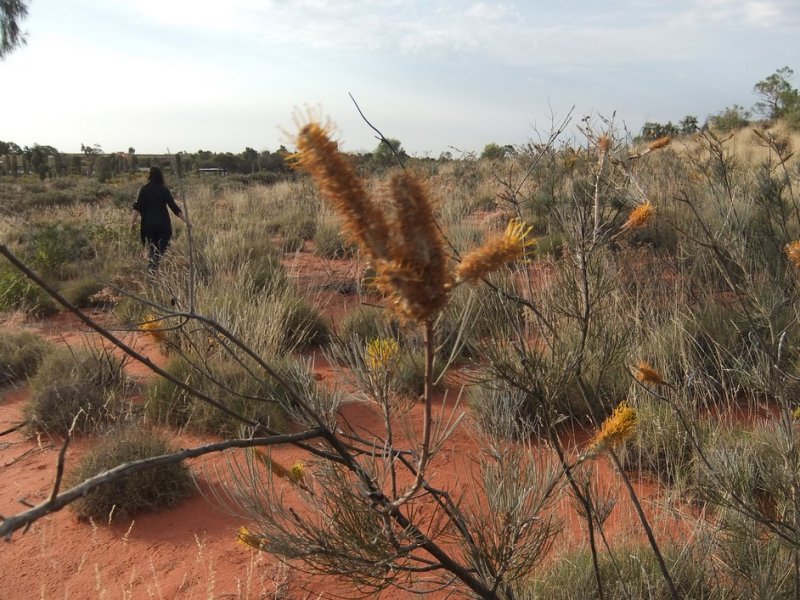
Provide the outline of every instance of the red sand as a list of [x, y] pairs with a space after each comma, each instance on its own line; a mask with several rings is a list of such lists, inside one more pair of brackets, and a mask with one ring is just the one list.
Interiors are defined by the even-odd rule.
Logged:
[[[352, 597], [346, 586], [303, 576], [280, 564], [276, 559], [236, 542], [236, 533], [243, 520], [228, 515], [208, 496], [197, 495], [171, 510], [127, 520], [116, 519], [111, 525], [79, 522], [68, 508], [35, 523], [26, 534], [16, 533], [11, 543], [0, 542], [0, 599], [53, 598], [303, 598]], [[32, 437], [22, 430], [0, 438], [0, 515], [10, 515], [25, 509], [20, 500], [35, 504], [43, 501], [50, 492], [61, 440]], [[433, 464], [429, 479], [435, 487], [457, 493], [470, 485], [475, 471], [477, 444], [466, 418]], [[619, 501], [607, 525], [608, 535], [629, 540], [643, 540], [643, 533], [620, 480], [603, 460], [595, 463], [595, 476]], [[73, 344], [101, 343], [98, 334], [85, 332], [85, 327], [71, 315], [59, 315], [46, 321], [27, 325], [54, 341]], [[681, 535], [680, 518], [663, 511], [659, 488], [646, 482], [635, 483], [659, 536]], [[552, 559], [557, 560], [563, 552], [584, 542], [586, 531], [566, 496], [557, 506], [564, 530], [553, 549]], [[372, 405], [348, 404], [341, 411], [342, 423], [359, 431], [382, 431], [381, 419]], [[26, 386], [3, 389], [0, 405], [0, 432], [21, 420], [21, 409], [29, 392]], [[154, 341], [137, 333], [128, 333], [126, 339], [156, 363], [163, 364], [165, 357]], [[201, 490], [208, 492], [214, 478], [209, 468], [222, 463], [222, 457], [195, 460], [190, 464], [199, 477]], [[302, 457], [302, 452], [292, 447], [275, 447], [272, 457], [282, 464], [291, 464]], [[75, 464], [92, 440], [77, 440], [67, 451], [67, 465]], [[315, 363], [319, 379], [339, 379], [329, 364], [318, 356]], [[131, 363], [128, 369], [133, 378], [151, 377], [145, 366]], [[204, 443], [201, 439], [184, 436], [175, 442], [184, 448]], [[353, 297], [333, 297], [328, 306], [341, 301], [341, 311], [346, 311]], [[421, 404], [413, 408], [412, 420], [418, 429], [422, 419]], [[385, 598], [415, 598], [419, 596], [392, 591], [383, 594]], [[103, 314], [95, 314], [105, 325], [112, 326]], [[448, 597], [444, 592], [426, 597]]]

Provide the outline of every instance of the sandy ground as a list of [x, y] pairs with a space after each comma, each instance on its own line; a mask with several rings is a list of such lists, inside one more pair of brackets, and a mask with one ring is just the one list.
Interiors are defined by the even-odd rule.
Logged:
[[[270, 556], [237, 542], [237, 529], [246, 522], [227, 513], [211, 496], [215, 485], [214, 468], [225, 461], [218, 456], [190, 462], [201, 492], [171, 510], [105, 523], [79, 522], [69, 508], [43, 518], [23, 534], [17, 532], [11, 542], [0, 542], [0, 599], [123, 598], [191, 599], [196, 598], [312, 598], [355, 597], [344, 585], [300, 575]], [[10, 515], [25, 509], [21, 501], [37, 505], [50, 494], [61, 440], [38, 437], [22, 430], [0, 437], [0, 515]], [[432, 467], [430, 480], [436, 487], [457, 492], [472, 487], [479, 443], [466, 418]], [[606, 527], [610, 536], [630, 541], [643, 539], [642, 531], [619, 479], [604, 461], [597, 461], [594, 472], [602, 488], [620, 499]], [[73, 317], [65, 314], [25, 325], [55, 342], [66, 344], [100, 343], [99, 338]], [[681, 516], [663, 509], [662, 491], [651, 482], [634, 482], [661, 538], [682, 535]], [[585, 532], [568, 498], [563, 498], [556, 509], [565, 529], [548, 559], [557, 561], [564, 552], [584, 542]], [[21, 421], [21, 410], [30, 392], [26, 385], [0, 389], [0, 432]], [[360, 432], [381, 430], [379, 414], [370, 405], [354, 403], [343, 406], [340, 422]], [[335, 321], [353, 307], [354, 297], [337, 289], [318, 289], [316, 300]], [[157, 364], [163, 364], [166, 356], [151, 338], [130, 332], [125, 339]], [[302, 452], [292, 447], [275, 447], [272, 457], [286, 466], [302, 458]], [[67, 451], [67, 465], [74, 464], [93, 440], [76, 440]], [[316, 357], [317, 379], [333, 381], [340, 377], [322, 358]], [[131, 363], [127, 372], [141, 381], [153, 376], [145, 366]], [[205, 440], [182, 435], [175, 444], [185, 448], [202, 444]], [[384, 598], [416, 598], [420, 596], [393, 591], [382, 594]], [[418, 429], [422, 419], [422, 406], [415, 406], [411, 420]], [[108, 326], [114, 326], [109, 317], [100, 313], [93, 315]], [[564, 434], [578, 442], [584, 433]], [[341, 280], [350, 281], [353, 275], [343, 270]], [[446, 593], [427, 595], [431, 598], [448, 598]], [[319, 279], [308, 278], [309, 287]], [[328, 265], [325, 281], [331, 281]]]

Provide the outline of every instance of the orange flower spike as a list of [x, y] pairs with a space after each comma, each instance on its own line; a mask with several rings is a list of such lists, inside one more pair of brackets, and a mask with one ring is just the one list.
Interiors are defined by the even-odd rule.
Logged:
[[389, 245], [389, 260], [377, 262], [376, 266], [379, 276], [376, 282], [379, 288], [390, 296], [400, 314], [413, 320], [422, 321], [436, 316], [447, 305], [451, 279], [444, 244], [425, 189], [415, 176], [405, 171], [394, 176], [390, 183], [391, 196], [395, 207], [396, 219], [396, 231]]
[[634, 378], [641, 383], [650, 383], [656, 385], [669, 385], [663, 379], [660, 373], [648, 363], [645, 361], [641, 361], [634, 370]]
[[369, 200], [361, 180], [356, 175], [352, 166], [343, 154], [339, 152], [338, 144], [330, 138], [330, 125], [324, 126], [312, 121], [301, 127], [296, 142], [299, 151], [290, 157], [290, 163], [298, 169], [308, 173], [319, 188], [323, 196], [342, 217], [343, 227], [348, 236], [360, 246], [366, 253], [375, 258], [385, 258], [388, 253], [387, 242], [389, 238], [387, 224], [382, 212]]
[[526, 227], [524, 223], [517, 219], [513, 219], [508, 225], [504, 233], [489, 240], [480, 247], [466, 254], [456, 270], [457, 281], [475, 282], [492, 272], [496, 271], [507, 263], [520, 258], [524, 256], [526, 250], [535, 244], [536, 240], [528, 237], [533, 227]]
[[614, 448], [626, 440], [635, 430], [638, 420], [638, 416], [636, 410], [624, 402], [618, 405], [607, 419], [603, 423], [600, 429], [589, 443], [589, 450], [594, 454], [598, 453], [605, 449]]
[[663, 148], [667, 146], [671, 143], [672, 139], [670, 136], [663, 136], [651, 142], [648, 147], [648, 151], [654, 151]]

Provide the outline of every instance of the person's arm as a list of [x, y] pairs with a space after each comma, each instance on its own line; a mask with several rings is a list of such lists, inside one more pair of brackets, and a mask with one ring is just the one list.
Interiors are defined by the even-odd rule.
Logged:
[[170, 208], [175, 215], [187, 225], [187, 227], [192, 227], [188, 220], [185, 216], [180, 208], [175, 201], [169, 189], [167, 189], [167, 203]]
[[131, 230], [135, 230], [139, 214], [139, 212], [135, 209], [134, 208], [131, 212], [131, 223], [130, 221]]

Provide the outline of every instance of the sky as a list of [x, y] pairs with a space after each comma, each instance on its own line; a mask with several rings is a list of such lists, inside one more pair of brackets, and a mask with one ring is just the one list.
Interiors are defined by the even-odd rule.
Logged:
[[785, 65], [800, 72], [800, 0], [538, 0], [497, 2], [462, 0], [32, 0], [23, 26], [28, 43], [0, 62], [0, 139], [24, 146], [47, 143], [64, 152], [79, 152], [81, 144], [99, 144], [106, 153], [134, 148], [139, 154], [202, 150], [241, 152], [246, 147], [274, 151], [282, 144], [292, 147], [291, 134], [310, 110], [329, 117], [344, 151], [371, 151], [377, 144], [374, 131], [361, 119], [349, 94], [354, 97], [367, 119], [388, 137], [399, 139], [410, 155], [438, 157], [441, 152], [479, 152], [487, 143], [520, 144], [547, 136], [553, 124], [572, 112], [574, 124], [586, 116], [594, 123], [613, 116], [616, 125], [636, 133], [645, 121], [676, 122], [689, 113], [703, 119], [735, 103], [749, 108], [758, 100], [752, 85]]

